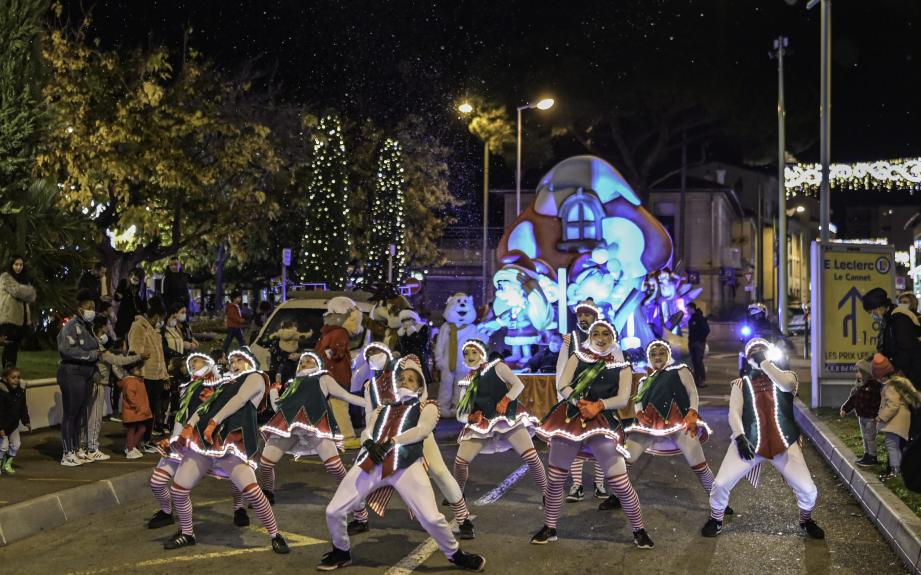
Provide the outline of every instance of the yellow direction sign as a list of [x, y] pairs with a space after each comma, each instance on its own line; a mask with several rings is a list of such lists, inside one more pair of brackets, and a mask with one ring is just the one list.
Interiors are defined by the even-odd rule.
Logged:
[[887, 246], [856, 244], [831, 244], [820, 248], [821, 265], [819, 282], [822, 294], [821, 309], [821, 326], [821, 340], [817, 342], [822, 355], [814, 355], [814, 361], [821, 361], [822, 376], [832, 378], [856, 371], [855, 362], [870, 356], [876, 351], [879, 326], [862, 307], [861, 297], [870, 290], [877, 287], [884, 288], [892, 297], [894, 286], [894, 253], [892, 248]]

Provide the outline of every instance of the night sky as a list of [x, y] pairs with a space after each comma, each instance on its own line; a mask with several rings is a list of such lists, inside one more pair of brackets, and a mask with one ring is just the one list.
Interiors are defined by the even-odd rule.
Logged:
[[[592, 111], [618, 105], [621, 96], [640, 87], [675, 91], [692, 99], [703, 93], [726, 99], [725, 118], [757, 143], [748, 151], [727, 135], [714, 153], [729, 161], [773, 161], [770, 143], [776, 136], [776, 63], [767, 57], [774, 37], [789, 36], [791, 53], [786, 60], [790, 148], [801, 160], [816, 161], [818, 153], [819, 9], [805, 10], [805, 0], [637, 0], [571, 2], [485, 1], [430, 2], [304, 1], [113, 0], [82, 3], [93, 8], [93, 33], [109, 46], [164, 44], [179, 50], [184, 29], [191, 29], [190, 44], [229, 70], [250, 59], [274, 73], [286, 99], [310, 104], [315, 109], [336, 108], [356, 118], [370, 117], [386, 126], [413, 112], [425, 115], [471, 167], [470, 179], [475, 182], [478, 145], [452, 109], [463, 96], [480, 96], [508, 106], [512, 117], [515, 105], [552, 94], [559, 104], [547, 114], [529, 112], [526, 130], [547, 135], [555, 128], [551, 154], [536, 159], [528, 157], [528, 180], [534, 180], [550, 165], [579, 149], [562, 129]], [[921, 2], [913, 0], [836, 1], [833, 19], [833, 161], [869, 160], [921, 155], [921, 110], [916, 110], [917, 95], [910, 89], [919, 79]], [[494, 181], [496, 186], [513, 186], [512, 171], [498, 167]], [[69, 2], [71, 15], [80, 10], [78, 2]]]

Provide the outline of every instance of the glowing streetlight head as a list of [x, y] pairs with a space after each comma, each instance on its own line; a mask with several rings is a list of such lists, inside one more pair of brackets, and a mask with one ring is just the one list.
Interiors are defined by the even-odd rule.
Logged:
[[468, 102], [463, 102], [457, 108], [460, 113], [464, 114], [468, 114], [472, 112], [473, 110], [473, 106]]
[[540, 101], [536, 104], [536, 108], [542, 110], [546, 110], [552, 107], [555, 103], [554, 99], [550, 98], [545, 98]]
[[804, 206], [800, 205], [795, 208], [796, 213], [803, 213], [807, 210], [806, 209]]

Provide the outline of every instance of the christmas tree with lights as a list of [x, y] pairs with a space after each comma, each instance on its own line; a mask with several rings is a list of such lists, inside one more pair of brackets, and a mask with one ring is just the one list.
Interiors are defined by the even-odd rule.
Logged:
[[325, 283], [331, 289], [344, 289], [347, 280], [349, 256], [352, 241], [348, 229], [349, 210], [348, 205], [348, 186], [346, 153], [342, 133], [341, 121], [337, 116], [328, 114], [320, 119], [314, 135], [312, 169], [307, 191], [308, 199], [308, 212], [302, 246], [300, 277], [306, 283]]
[[[403, 277], [405, 262], [404, 222], [405, 206], [405, 190], [406, 184], [403, 163], [402, 149], [398, 141], [388, 138], [382, 144], [377, 155], [377, 170], [371, 210], [371, 225], [368, 250], [368, 257], [365, 269], [366, 283], [371, 284], [384, 281], [399, 282]], [[391, 262], [390, 245], [395, 246]], [[388, 277], [388, 271], [392, 272], [392, 277]]]

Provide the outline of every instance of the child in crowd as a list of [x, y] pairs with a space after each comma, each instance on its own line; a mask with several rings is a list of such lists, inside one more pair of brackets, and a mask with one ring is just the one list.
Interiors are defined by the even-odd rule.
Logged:
[[278, 373], [281, 377], [282, 382], [286, 382], [293, 377], [300, 357], [299, 349], [300, 340], [308, 338], [313, 335], [313, 331], [309, 329], [306, 333], [298, 332], [296, 321], [290, 320], [286, 320], [281, 323], [281, 328], [270, 335], [269, 339], [273, 340], [278, 339], [278, 344], [279, 352], [276, 364], [279, 366]]
[[881, 383], [872, 376], [871, 365], [869, 361], [864, 359], [857, 362], [856, 382], [848, 398], [840, 409], [840, 416], [842, 417], [855, 410], [859, 422], [864, 449], [864, 455], [854, 463], [866, 467], [878, 465], [876, 439], [878, 426], [877, 419], [881, 401]]
[[2, 373], [2, 383], [0, 383], [0, 471], [10, 475], [14, 474], [13, 461], [21, 445], [19, 427], [21, 422], [31, 433], [30, 419], [26, 401], [25, 390], [20, 386], [21, 372], [18, 368], [8, 367]]
[[213, 348], [209, 354], [212, 359], [218, 367], [221, 373], [227, 372], [229, 366], [226, 352], [221, 348]]
[[911, 408], [921, 407], [921, 395], [907, 378], [897, 375], [893, 375], [882, 381], [881, 403], [877, 417], [879, 424], [879, 430], [885, 434], [885, 441], [889, 462], [889, 469], [881, 476], [882, 480], [899, 476], [901, 469], [901, 454], [902, 440], [909, 440], [909, 431], [911, 423]]
[[125, 454], [127, 459], [135, 459], [143, 457], [143, 453], [138, 447], [148, 425], [153, 425], [153, 414], [151, 410], [144, 382], [141, 376], [143, 361], [139, 361], [128, 367], [129, 375], [120, 380], [118, 384], [122, 393], [122, 420], [126, 430], [126, 441]]

